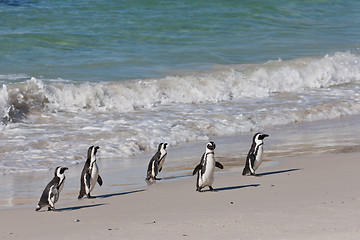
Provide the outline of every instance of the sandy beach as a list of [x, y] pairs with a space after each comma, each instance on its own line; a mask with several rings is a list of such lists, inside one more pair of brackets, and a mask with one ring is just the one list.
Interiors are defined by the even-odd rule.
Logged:
[[[98, 194], [96, 199], [87, 199], [62, 202], [61, 197], [57, 204], [58, 212], [35, 212], [33, 208], [26, 207], [1, 210], [1, 239], [144, 239], [154, 238], [159, 239], [318, 239], [358, 239], [360, 235], [360, 199], [358, 180], [359, 149], [355, 146], [339, 148], [326, 153], [310, 154], [295, 156], [272, 157], [264, 156], [274, 164], [263, 164], [258, 170], [259, 177], [241, 176], [241, 166], [226, 172], [217, 169], [213, 186], [217, 192], [206, 191], [201, 193], [195, 191], [195, 177], [187, 174], [174, 180], [163, 179], [155, 184], [126, 191]], [[222, 161], [227, 162], [223, 156]]]

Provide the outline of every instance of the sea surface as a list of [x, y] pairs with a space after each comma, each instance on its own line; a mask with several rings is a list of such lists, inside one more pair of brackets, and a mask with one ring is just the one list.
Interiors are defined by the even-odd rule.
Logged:
[[[186, 143], [205, 142], [218, 137], [238, 135], [250, 136], [255, 132], [297, 123], [336, 119], [360, 114], [360, 2], [355, 0], [343, 1], [225, 1], [221, 0], [203, 1], [133, 1], [0, 0], [0, 140], [0, 177], [41, 174], [47, 177], [39, 185], [39, 189], [46, 185], [51, 170], [60, 165], [80, 168], [86, 157], [87, 147], [99, 144], [101, 159], [110, 170], [114, 166], [124, 169], [130, 174], [122, 177], [121, 184], [126, 185], [131, 183], [131, 173], [144, 169], [144, 177], [148, 161], [160, 142], [168, 142], [170, 149]], [[12, 183], [0, 190], [9, 194], [20, 183]], [[174, 169], [182, 165], [180, 160], [172, 163]], [[246, 143], [243, 148], [246, 152], [251, 143]], [[339, 134], [345, 141], [347, 137]]]

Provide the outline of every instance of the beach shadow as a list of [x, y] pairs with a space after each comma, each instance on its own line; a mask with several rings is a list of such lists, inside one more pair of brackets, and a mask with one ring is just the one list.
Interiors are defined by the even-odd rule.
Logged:
[[[214, 190], [219, 192], [220, 191], [234, 190], [239, 189], [251, 187], [257, 187], [261, 185], [259, 184], [250, 184], [248, 185], [233, 186], [229, 187], [215, 188]], [[203, 192], [209, 191], [211, 190], [206, 190]]]
[[261, 173], [260, 173], [256, 175], [260, 177], [261, 176], [263, 176], [277, 174], [285, 173], [290, 172], [301, 170], [302, 169], [296, 168], [292, 169], [290, 169], [284, 170], [276, 171]]
[[116, 193], [109, 194], [99, 195], [95, 197], [97, 198], [102, 198], [102, 199], [116, 196], [120, 196], [130, 194], [141, 192], [146, 191], [143, 189], [138, 190], [130, 191], [126, 192]]
[[190, 174], [187, 174], [185, 175], [172, 176], [166, 177], [161, 178], [161, 180], [169, 180], [181, 178], [187, 177], [191, 177], [194, 175]]
[[59, 211], [71, 211], [78, 210], [86, 208], [99, 207], [97, 206], [107, 205], [103, 203], [101, 204], [99, 204], [85, 205], [73, 207], [71, 207], [56, 209]]
[[146, 180], [144, 181], [148, 184], [146, 185], [149, 186], [153, 185], [157, 183], [157, 181], [168, 180], [183, 178], [188, 177], [192, 177], [192, 175], [190, 174], [186, 174], [186, 175], [170, 176], [168, 177], [158, 178], [155, 180], [149, 181], [151, 180]]

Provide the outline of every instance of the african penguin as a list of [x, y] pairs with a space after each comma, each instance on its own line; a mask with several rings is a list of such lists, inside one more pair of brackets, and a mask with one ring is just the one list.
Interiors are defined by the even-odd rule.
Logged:
[[156, 180], [160, 180], [156, 177], [158, 173], [159, 172], [160, 172], [164, 163], [165, 159], [167, 155], [166, 149], [167, 143], [160, 143], [158, 147], [158, 149], [154, 156], [151, 159], [148, 165], [146, 181], [148, 181], [151, 179]]
[[89, 198], [96, 198], [90, 195], [90, 193], [94, 188], [97, 181], [101, 187], [103, 182], [101, 177], [99, 174], [99, 170], [96, 161], [96, 154], [99, 148], [99, 146], [93, 147], [95, 146], [92, 146], [88, 148], [87, 159], [84, 165], [81, 175], [81, 184], [78, 199], [80, 199], [85, 195]]
[[55, 211], [55, 204], [58, 200], [59, 199], [59, 195], [63, 188], [65, 179], [65, 175], [64, 172], [69, 169], [66, 167], [60, 167], [60, 166], [55, 169], [54, 176], [54, 178], [48, 183], [43, 192], [40, 199], [36, 209], [36, 211], [38, 211], [42, 208], [46, 206], [48, 206], [48, 211], [52, 210]]
[[158, 148], [158, 152], [155, 154], [158, 154], [160, 148], [160, 156], [158, 162], [159, 162], [158, 167], [160, 173], [162, 171], [162, 167], [165, 161], [165, 159], [167, 155], [166, 146], [167, 148], [167, 143], [160, 143], [159, 147]]
[[253, 141], [250, 149], [246, 159], [245, 167], [244, 167], [242, 175], [245, 175], [250, 173], [252, 175], [256, 175], [255, 172], [257, 168], [258, 168], [262, 161], [263, 153], [263, 142], [264, 138], [269, 136], [270, 135], [260, 133], [256, 133], [253, 138]]
[[223, 165], [220, 163], [215, 161], [214, 150], [216, 146], [214, 142], [208, 142], [206, 146], [206, 151], [202, 156], [200, 163], [197, 165], [193, 171], [193, 175], [197, 174], [198, 172], [197, 178], [196, 191], [202, 192], [201, 191], [201, 189], [207, 186], [208, 186], [211, 191], [214, 191], [212, 184], [214, 179], [214, 175], [215, 167], [217, 167], [221, 169], [223, 169]]

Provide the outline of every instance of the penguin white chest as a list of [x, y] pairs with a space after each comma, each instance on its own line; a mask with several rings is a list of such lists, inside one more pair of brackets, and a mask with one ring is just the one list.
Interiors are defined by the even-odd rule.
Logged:
[[59, 188], [58, 192], [59, 190], [59, 194], [61, 192], [64, 186], [65, 178], [66, 177], [62, 177], [60, 180], [59, 186], [58, 190]]
[[208, 154], [207, 157], [205, 164], [205, 172], [202, 172], [202, 175], [200, 176], [199, 183], [200, 186], [203, 187], [212, 185], [212, 184], [214, 180], [215, 162], [215, 158], [213, 154]]
[[59, 191], [56, 186], [52, 186], [49, 191], [48, 196], [48, 202], [51, 207], [54, 207], [54, 204], [58, 201], [59, 197]]
[[158, 173], [158, 165], [156, 164], [158, 164], [156, 160], [155, 159], [152, 163], [152, 172], [151, 173], [153, 177], [157, 177], [156, 176]]
[[258, 148], [256, 153], [254, 165], [254, 170], [256, 170], [258, 168], [262, 161], [263, 155], [263, 145], [261, 144]]
[[167, 151], [161, 151], [161, 154], [158, 168], [161, 169], [165, 161], [167, 153], [165, 152]]
[[[92, 191], [95, 186], [96, 183], [98, 178], [99, 170], [97, 164], [95, 163], [97, 162], [93, 163], [89, 170], [90, 172], [90, 189], [88, 189], [86, 184], [85, 184], [87, 192], [87, 194]], [[86, 182], [86, 179], [85, 180]]]

